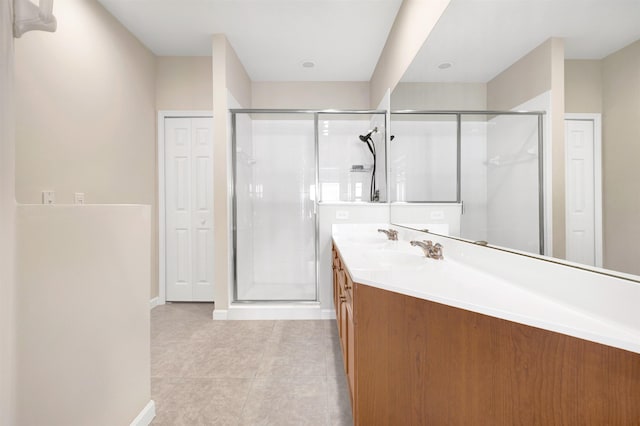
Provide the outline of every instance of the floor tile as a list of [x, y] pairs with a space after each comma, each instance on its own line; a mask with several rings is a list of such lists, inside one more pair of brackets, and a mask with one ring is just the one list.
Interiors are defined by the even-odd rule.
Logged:
[[162, 398], [165, 404], [157, 404], [157, 414], [153, 424], [192, 425], [238, 424], [242, 409], [250, 389], [251, 380], [241, 379], [201, 379], [184, 378], [180, 379], [158, 379], [153, 384], [152, 392]]
[[353, 424], [351, 404], [347, 379], [345, 375], [334, 377], [327, 377], [328, 412], [329, 420], [329, 425], [334, 426], [345, 426]]
[[158, 413], [152, 425], [279, 425], [334, 425], [339, 426], [352, 424], [348, 385], [345, 377], [335, 321], [215, 321], [211, 320], [212, 304], [173, 303], [153, 308], [151, 318], [151, 393]]
[[276, 425], [280, 426], [291, 425], [327, 425], [329, 420], [327, 407], [327, 389], [326, 378], [307, 377], [256, 379], [253, 383], [241, 416], [241, 425]]

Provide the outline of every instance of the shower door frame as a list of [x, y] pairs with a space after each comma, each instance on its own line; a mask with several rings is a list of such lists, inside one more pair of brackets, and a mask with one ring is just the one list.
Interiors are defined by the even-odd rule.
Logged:
[[[319, 264], [320, 260], [319, 233], [319, 221], [318, 206], [320, 199], [319, 176], [319, 133], [318, 129], [319, 117], [324, 114], [343, 115], [386, 115], [388, 110], [352, 110], [324, 109], [320, 110], [308, 109], [228, 109], [231, 116], [231, 192], [232, 204], [232, 271], [233, 295], [232, 304], [253, 304], [258, 303], [267, 304], [271, 303], [280, 304], [286, 303], [305, 304], [318, 304], [320, 300]], [[236, 192], [237, 170], [237, 154], [236, 150], [237, 142], [236, 114], [300, 114], [313, 115], [314, 130], [315, 182], [315, 189], [313, 209], [315, 221], [315, 242], [314, 246], [315, 252], [315, 300], [278, 299], [258, 300], [238, 300], [237, 229], [237, 196]], [[388, 175], [388, 166], [389, 139], [386, 120], [384, 120], [385, 126], [384, 132], [385, 138], [385, 179], [387, 190], [387, 195], [389, 194]]]

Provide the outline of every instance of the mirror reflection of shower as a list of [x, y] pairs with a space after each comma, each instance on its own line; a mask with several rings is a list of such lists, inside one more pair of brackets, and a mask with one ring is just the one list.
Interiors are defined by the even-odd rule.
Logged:
[[359, 135], [359, 140], [366, 144], [373, 157], [373, 163], [371, 179], [370, 192], [370, 201], [375, 202], [379, 201], [379, 191], [376, 186], [376, 172], [377, 160], [375, 144], [371, 136], [379, 131], [377, 126], [372, 129], [365, 135]]

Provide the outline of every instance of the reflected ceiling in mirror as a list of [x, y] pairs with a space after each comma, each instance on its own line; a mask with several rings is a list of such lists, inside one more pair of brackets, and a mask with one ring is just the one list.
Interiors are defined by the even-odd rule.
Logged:
[[[452, 0], [420, 51], [402, 78], [401, 82], [487, 82], [550, 37], [563, 38], [565, 47], [565, 59], [601, 59], [640, 38], [640, 1], [634, 0]], [[450, 63], [451, 67], [442, 69], [440, 65]]]

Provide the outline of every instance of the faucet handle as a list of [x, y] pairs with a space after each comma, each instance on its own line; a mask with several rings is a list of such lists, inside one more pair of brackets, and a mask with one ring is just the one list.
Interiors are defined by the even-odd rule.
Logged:
[[390, 240], [397, 241], [397, 239], [398, 231], [390, 228], [391, 229], [378, 229], [378, 232], [384, 233], [388, 238]]
[[435, 259], [443, 259], [443, 246], [439, 243], [437, 243], [433, 246], [432, 251], [432, 255], [431, 257]]
[[433, 242], [430, 240], [423, 240], [423, 241], [427, 246], [431, 247], [433, 246]]

